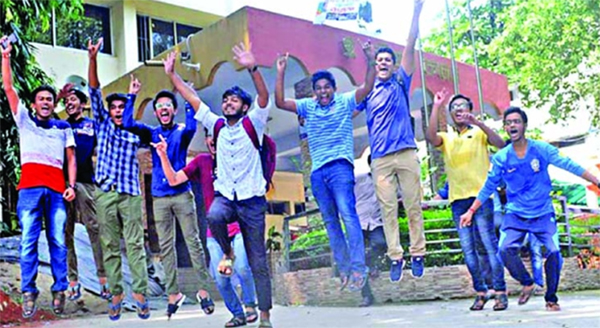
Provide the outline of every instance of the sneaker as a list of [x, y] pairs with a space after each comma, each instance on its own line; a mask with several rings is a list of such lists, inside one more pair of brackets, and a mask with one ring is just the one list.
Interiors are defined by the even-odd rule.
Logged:
[[411, 273], [413, 277], [419, 279], [423, 277], [424, 275], [424, 257], [422, 256], [416, 256], [411, 258]]
[[403, 276], [403, 268], [405, 263], [402, 258], [399, 260], [394, 260], [391, 262], [390, 273], [390, 281], [393, 282], [400, 282]]

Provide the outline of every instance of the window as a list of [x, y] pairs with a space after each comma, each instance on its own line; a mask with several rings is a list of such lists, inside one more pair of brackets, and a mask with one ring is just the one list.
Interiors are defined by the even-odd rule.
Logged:
[[173, 47], [177, 43], [184, 41], [188, 35], [193, 34], [203, 29], [201, 28], [173, 22], [169, 22], [144, 16], [138, 15], [137, 20], [138, 46], [138, 60], [141, 62], [148, 60]]
[[[85, 50], [90, 37], [94, 42], [101, 37], [105, 38], [101, 52], [108, 54], [112, 54], [112, 50], [110, 18], [110, 8], [86, 4], [83, 4], [84, 13], [80, 20], [77, 21], [62, 17], [54, 17], [53, 23], [50, 29], [45, 32], [40, 32], [32, 37], [35, 42], [53, 45]], [[55, 31], [55, 39], [53, 36], [53, 31]]]

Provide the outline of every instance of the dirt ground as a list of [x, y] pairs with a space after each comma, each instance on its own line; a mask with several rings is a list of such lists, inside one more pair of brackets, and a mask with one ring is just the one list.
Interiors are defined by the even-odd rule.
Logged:
[[[13, 325], [19, 325], [28, 322], [57, 320], [57, 317], [52, 313], [51, 306], [51, 295], [50, 288], [53, 282], [52, 276], [40, 273], [37, 278], [37, 285], [40, 292], [37, 303], [38, 309], [34, 318], [28, 319], [23, 319], [21, 314], [20, 269], [18, 263], [12, 263], [0, 262], [0, 325], [3, 327], [9, 327]], [[107, 309], [106, 301], [99, 297], [83, 289], [82, 292], [82, 298], [75, 302], [67, 301], [64, 314], [59, 317], [63, 318], [73, 318], [106, 313]]]

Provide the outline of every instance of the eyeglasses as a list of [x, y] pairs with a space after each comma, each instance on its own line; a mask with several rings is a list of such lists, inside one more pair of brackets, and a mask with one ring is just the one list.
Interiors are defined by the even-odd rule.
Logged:
[[169, 102], [165, 102], [167, 103], [157, 103], [156, 105], [156, 109], [159, 110], [165, 108], [173, 108], [173, 103]]
[[451, 111], [460, 110], [465, 110], [469, 108], [469, 107], [468, 103], [454, 103], [450, 108]]
[[505, 126], [509, 126], [514, 123], [515, 124], [521, 124], [524, 122], [520, 119], [507, 119], [509, 120], [505, 120], [504, 123]]

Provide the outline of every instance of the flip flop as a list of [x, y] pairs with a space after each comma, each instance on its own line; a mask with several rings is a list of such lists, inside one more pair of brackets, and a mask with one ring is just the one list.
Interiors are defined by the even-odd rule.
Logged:
[[257, 321], [259, 317], [255, 307], [253, 307], [245, 313], [246, 317], [245, 318], [247, 323], [253, 323]]
[[149, 304], [147, 299], [146, 298], [144, 303], [140, 303], [140, 302], [136, 300], [136, 308], [137, 314], [140, 319], [145, 320], [149, 318], [150, 316], [150, 311]]
[[205, 298], [204, 298], [198, 293], [197, 292], [196, 297], [198, 302], [200, 303], [201, 307], [205, 314], [210, 315], [214, 312], [215, 308], [215, 305], [213, 301], [210, 297], [210, 295]]
[[27, 292], [23, 294], [22, 299], [22, 315], [25, 319], [33, 317], [37, 310], [36, 299], [37, 301], [38, 293]]
[[527, 303], [532, 295], [533, 295], [535, 291], [535, 287], [534, 284], [532, 289], [527, 290], [524, 288], [529, 286], [524, 286], [524, 287], [519, 297], [518, 301], [518, 305], [523, 305]]
[[112, 297], [112, 295], [111, 295], [108, 283], [106, 283], [101, 287], [100, 297], [106, 300], [110, 300]]
[[235, 327], [245, 326], [247, 323], [246, 319], [243, 317], [233, 317], [232, 319], [228, 321], [225, 325], [226, 328]]
[[77, 284], [73, 286], [69, 286], [67, 292], [68, 290], [69, 295], [68, 297], [69, 301], [75, 301], [81, 298], [82, 294], [81, 293], [81, 284], [78, 282]]
[[[53, 297], [52, 302], [52, 309], [54, 314], [56, 315], [60, 315], [64, 313], [65, 304], [66, 298], [65, 293], [61, 291], [62, 292], [52, 292]], [[57, 306], [56, 301], [58, 301], [58, 305]]]
[[[121, 315], [121, 302], [120, 300], [117, 304], [113, 304], [112, 301], [109, 301], [108, 304], [109, 309], [108, 313], [109, 315], [109, 319], [112, 321], [116, 321], [120, 319]], [[112, 310], [112, 314], [111, 312]]]
[[168, 304], [167, 311], [168, 320], [170, 320], [172, 314], [175, 314], [180, 307], [181, 307], [184, 302], [186, 298], [186, 297], [183, 293], [180, 298], [174, 303], [176, 304]]

